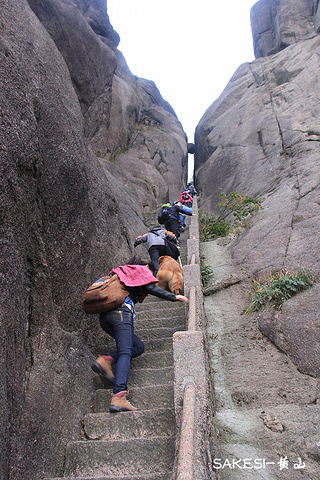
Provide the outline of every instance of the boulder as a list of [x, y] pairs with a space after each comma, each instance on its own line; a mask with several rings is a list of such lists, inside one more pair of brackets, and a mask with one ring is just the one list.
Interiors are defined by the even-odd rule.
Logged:
[[[265, 15], [268, 6], [274, 10], [268, 21], [287, 12], [289, 16], [284, 24], [292, 27], [297, 23], [298, 39], [275, 54], [265, 50], [262, 57], [240, 66], [230, 80], [222, 94], [207, 110], [197, 126], [195, 138], [195, 173], [196, 187], [200, 195], [199, 208], [216, 213], [220, 187], [227, 194], [233, 191], [263, 199], [261, 211], [253, 217], [247, 228], [231, 242], [228, 247], [236, 264], [255, 277], [284, 268], [296, 270], [306, 269], [317, 281], [320, 272], [319, 253], [320, 218], [319, 213], [319, 183], [320, 179], [319, 156], [320, 151], [319, 106], [319, 68], [320, 38], [310, 26], [312, 7], [311, 2], [294, 2], [290, 1], [272, 2], [261, 0], [254, 6], [254, 13], [261, 13], [260, 23], [267, 22]], [[319, 309], [319, 301], [314, 297], [308, 308], [313, 312], [305, 316], [305, 298], [299, 295], [296, 300], [291, 300], [290, 319], [286, 324], [285, 337], [273, 336], [273, 341], [292, 358], [298, 368], [318, 377], [319, 352], [316, 337], [313, 333], [313, 321]], [[301, 344], [301, 329], [293, 327], [301, 321], [303, 330], [310, 332], [307, 343]], [[304, 13], [306, 22], [296, 22]], [[265, 332], [262, 318], [258, 325]]]
[[195, 153], [195, 147], [194, 143], [188, 143], [187, 145], [188, 149], [188, 153], [193, 154]]
[[185, 186], [187, 149], [186, 136], [176, 116], [153, 83], [133, 76], [116, 47], [119, 39], [108, 20], [105, 0], [69, 0], [8, 0], [1, 6], [0, 95], [1, 209], [2, 213], [1, 232], [2, 256], [1, 282], [2, 300], [1, 305], [0, 376], [1, 437], [0, 442], [0, 478], [20, 480], [62, 475], [65, 442], [78, 438], [81, 418], [90, 407], [90, 396], [95, 387], [90, 366], [100, 344], [105, 341], [97, 317], [85, 315], [81, 308], [82, 293], [93, 280], [116, 265], [123, 263], [132, 255], [134, 238], [145, 231], [144, 208], [154, 209], [165, 200], [173, 200]]
[[298, 367], [302, 373], [320, 378], [320, 337], [319, 333], [320, 321], [317, 313], [319, 304], [319, 293], [320, 287], [317, 285], [299, 294], [287, 301], [280, 312], [271, 307], [269, 307], [258, 316], [259, 329], [265, 335], [280, 349], [285, 352]]
[[[90, 2], [86, 0], [49, 0], [45, 2], [29, 0], [29, 4], [54, 41], [65, 61], [83, 113], [86, 140], [96, 156], [107, 161], [101, 163], [109, 171], [114, 169], [117, 179], [121, 170], [120, 180], [130, 178], [131, 189], [138, 195], [136, 202], [154, 210], [162, 203], [169, 200], [173, 201], [183, 187], [186, 178], [187, 158], [186, 136], [171, 106], [163, 99], [154, 82], [135, 77], [130, 71], [121, 52], [116, 49], [119, 40], [108, 20], [105, 0]], [[152, 175], [148, 174], [142, 180], [140, 173], [148, 170], [151, 163]], [[126, 171], [119, 159], [125, 155]], [[132, 200], [123, 205], [131, 210]], [[143, 165], [137, 165], [136, 159], [141, 157]], [[159, 154], [154, 163], [154, 153], [155, 149]], [[120, 162], [118, 169], [113, 167]]]
[[294, 43], [314, 37], [316, 34], [317, 26], [316, 9], [318, 9], [318, 2], [314, 0], [260, 0], [252, 7], [250, 15], [253, 39], [254, 52], [256, 58], [262, 57], [273, 54], [281, 50]]

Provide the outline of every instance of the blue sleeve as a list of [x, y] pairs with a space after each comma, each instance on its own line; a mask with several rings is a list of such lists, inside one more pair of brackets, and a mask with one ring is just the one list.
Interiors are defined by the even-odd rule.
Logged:
[[188, 215], [192, 215], [192, 209], [185, 206], [181, 206], [183, 207], [178, 207], [180, 212], [185, 214]]

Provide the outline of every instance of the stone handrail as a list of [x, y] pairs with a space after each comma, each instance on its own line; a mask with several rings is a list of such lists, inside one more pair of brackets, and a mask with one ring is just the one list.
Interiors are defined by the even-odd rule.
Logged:
[[216, 477], [212, 469], [211, 454], [213, 413], [206, 345], [206, 325], [203, 304], [203, 297], [200, 264], [200, 246], [197, 199], [194, 198], [191, 221], [189, 228], [189, 238], [187, 242], [187, 252], [188, 264], [183, 267], [184, 283], [184, 292], [189, 297], [188, 320], [188, 330], [176, 332], [173, 337], [174, 367], [174, 396], [175, 410], [179, 431], [178, 452], [175, 470], [175, 480], [208, 480]]
[[196, 390], [194, 383], [191, 383], [185, 386], [183, 394], [183, 401], [182, 418], [180, 430], [180, 438], [176, 479], [192, 479], [194, 478], [192, 473], [194, 469], [194, 442], [189, 439], [194, 439], [195, 419]]

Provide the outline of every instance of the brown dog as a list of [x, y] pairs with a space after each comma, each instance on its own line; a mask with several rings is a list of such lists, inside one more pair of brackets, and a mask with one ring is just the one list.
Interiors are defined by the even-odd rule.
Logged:
[[159, 263], [160, 265], [157, 276], [158, 280], [158, 286], [165, 290], [170, 291], [176, 295], [182, 294], [183, 282], [183, 278], [182, 269], [179, 263], [170, 256], [164, 255], [159, 258]]

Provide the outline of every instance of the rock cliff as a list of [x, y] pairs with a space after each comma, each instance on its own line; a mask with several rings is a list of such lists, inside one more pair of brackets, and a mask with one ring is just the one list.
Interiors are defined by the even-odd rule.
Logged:
[[[237, 265], [246, 270], [252, 277], [283, 268], [299, 270], [304, 269], [312, 273], [317, 282], [320, 274], [319, 255], [319, 240], [320, 226], [319, 213], [320, 147], [319, 56], [320, 52], [319, 19], [319, 1], [292, 0], [260, 0], [252, 7], [251, 18], [256, 60], [240, 66], [230, 80], [222, 94], [207, 110], [197, 126], [196, 133], [195, 173], [197, 190], [201, 193], [200, 208], [214, 212], [218, 201], [218, 187], [227, 193], [234, 190], [247, 195], [263, 198], [263, 210], [253, 218], [252, 225], [228, 245]], [[286, 352], [302, 372], [316, 377], [320, 377], [319, 324], [319, 306], [318, 285], [287, 302], [281, 313], [270, 312], [262, 314], [259, 319], [259, 328], [282, 350]]]
[[312, 38], [319, 32], [319, 0], [259, 0], [254, 6], [251, 11], [251, 22], [255, 57], [258, 58], [276, 53], [292, 44]]
[[60, 474], [63, 461], [63, 445], [77, 433], [79, 419], [88, 408], [88, 393], [93, 389], [90, 364], [101, 338], [97, 318], [88, 318], [81, 310], [81, 295], [92, 280], [116, 264], [126, 261], [132, 253], [134, 236], [145, 232], [144, 212], [155, 209], [165, 200], [174, 200], [186, 183], [187, 140], [181, 125], [169, 104], [164, 100], [153, 82], [132, 76], [118, 48], [119, 38], [109, 22], [106, 0], [6, 0], [0, 7], [0, 76], [1, 228], [1, 307], [0, 402], [2, 414], [0, 432], [0, 478], [20, 480]]

